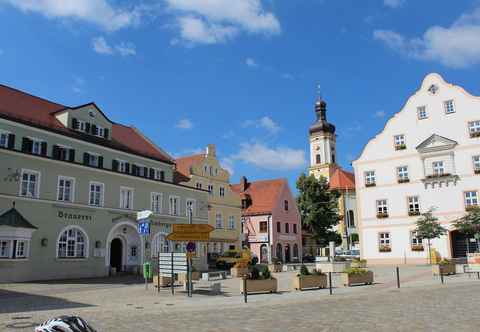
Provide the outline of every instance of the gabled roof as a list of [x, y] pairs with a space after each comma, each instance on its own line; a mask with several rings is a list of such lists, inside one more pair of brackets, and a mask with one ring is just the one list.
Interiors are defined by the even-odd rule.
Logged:
[[270, 214], [277, 205], [278, 203], [278, 198], [285, 186], [289, 186], [286, 179], [274, 179], [272, 180], [264, 180], [252, 182], [248, 182], [246, 190], [242, 190], [241, 184], [236, 184], [231, 186], [232, 190], [237, 193], [249, 195], [252, 204], [246, 209], [242, 211], [242, 215], [251, 215]]
[[17, 228], [39, 229], [38, 228], [34, 226], [23, 217], [15, 208], [11, 208], [11, 209], [1, 215], [0, 216], [0, 226], [7, 226]]
[[176, 163], [176, 168], [177, 172], [184, 176], [184, 177], [189, 178], [191, 174], [191, 167], [196, 164], [201, 163], [205, 158], [205, 154], [198, 154], [194, 155], [177, 158], [175, 161]]
[[17, 122], [58, 133], [64, 135], [103, 146], [152, 159], [168, 163], [173, 163], [170, 156], [162, 151], [154, 145], [134, 128], [112, 123], [112, 140], [99, 139], [73, 130], [64, 126], [57, 119], [55, 114], [61, 111], [78, 108], [88, 105], [96, 105], [92, 103], [76, 107], [69, 107], [43, 99], [13, 88], [4, 85], [0, 85], [0, 117]]
[[355, 179], [354, 174], [343, 170], [339, 168], [338, 169], [337, 168], [331, 177], [330, 176], [330, 181], [329, 185], [330, 189], [345, 190], [355, 190]]
[[440, 151], [453, 149], [458, 143], [458, 142], [436, 134], [433, 134], [428, 138], [421, 143], [416, 147], [417, 151], [424, 153]]

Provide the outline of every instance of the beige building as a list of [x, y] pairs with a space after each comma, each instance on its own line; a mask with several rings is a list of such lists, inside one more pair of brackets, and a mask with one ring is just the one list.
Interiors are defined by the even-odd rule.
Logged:
[[222, 168], [216, 156], [216, 150], [215, 145], [208, 145], [204, 154], [193, 155], [179, 158], [176, 160], [177, 170], [177, 182], [189, 186], [208, 191], [208, 212], [209, 224], [216, 229], [211, 233], [211, 239], [208, 245], [208, 254], [214, 253], [221, 254], [226, 250], [241, 249], [240, 235], [241, 231], [241, 200], [239, 194], [232, 191], [230, 184], [230, 175], [228, 171]]

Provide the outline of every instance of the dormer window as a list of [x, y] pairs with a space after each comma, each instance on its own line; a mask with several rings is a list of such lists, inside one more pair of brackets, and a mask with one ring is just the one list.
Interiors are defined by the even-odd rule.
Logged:
[[402, 135], [396, 135], [394, 136], [394, 140], [395, 150], [405, 150], [406, 148], [406, 144], [405, 135], [401, 134]]
[[72, 120], [72, 125], [73, 129], [84, 133], [93, 135], [99, 137], [108, 139], [109, 137], [109, 129], [98, 125], [74, 118]]

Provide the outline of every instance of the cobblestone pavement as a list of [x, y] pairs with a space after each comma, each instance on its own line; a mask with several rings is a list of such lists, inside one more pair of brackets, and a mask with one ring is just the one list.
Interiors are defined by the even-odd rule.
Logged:
[[[430, 267], [401, 268], [402, 289], [397, 289], [393, 267], [375, 268], [376, 285], [335, 289], [332, 296], [325, 290], [290, 292], [292, 273], [277, 274], [280, 293], [250, 296], [249, 303], [244, 304], [239, 293], [239, 280], [231, 279], [222, 282], [222, 294], [213, 297], [207, 290], [209, 285], [205, 282], [199, 283], [193, 298], [187, 298], [183, 292], [171, 297], [168, 289], [162, 289], [159, 295], [151, 290], [145, 291], [144, 286], [131, 279], [77, 281], [50, 283], [35, 283], [0, 285], [0, 331], [32, 331], [35, 324], [57, 315], [75, 313], [87, 319], [101, 332], [108, 331], [230, 331], [447, 331], [476, 331], [480, 325], [480, 317], [475, 309], [480, 301], [480, 280], [461, 275], [446, 278], [446, 284], [442, 285], [438, 279], [432, 278]], [[339, 279], [335, 278], [334, 284], [339, 284]]]

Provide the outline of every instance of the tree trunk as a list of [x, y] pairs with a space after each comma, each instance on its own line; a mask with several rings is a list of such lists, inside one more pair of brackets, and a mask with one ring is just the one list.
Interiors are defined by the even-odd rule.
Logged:
[[429, 264], [432, 265], [431, 245], [430, 240], [429, 238], [428, 240], [428, 248], [429, 260]]

